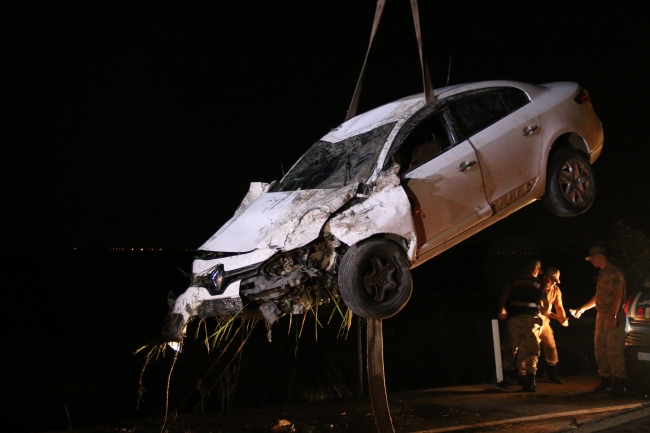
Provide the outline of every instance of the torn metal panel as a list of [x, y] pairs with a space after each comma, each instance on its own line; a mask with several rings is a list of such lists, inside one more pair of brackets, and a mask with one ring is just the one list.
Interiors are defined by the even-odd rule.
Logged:
[[249, 190], [239, 206], [235, 212], [235, 216], [240, 213], [254, 201], [258, 198], [264, 193], [268, 190], [271, 184], [260, 182], [250, 182]]
[[[223, 302], [225, 308], [229, 308], [234, 309], [236, 304], [241, 305], [241, 300], [238, 302], [232, 298], [239, 298], [239, 293], [240, 281], [234, 281], [229, 285], [221, 295], [211, 295], [205, 287], [190, 286], [183, 294], [181, 294], [176, 300], [170, 312], [172, 314], [179, 314], [183, 316], [184, 324], [188, 321], [190, 317], [198, 315], [199, 308], [204, 301], [221, 300], [229, 300]], [[238, 311], [231, 312], [231, 315]]]
[[332, 142], [338, 142], [389, 123], [398, 122], [408, 117], [424, 104], [424, 99], [423, 94], [419, 94], [389, 103], [361, 114], [347, 121], [324, 136], [321, 140]]
[[293, 249], [304, 245], [316, 238], [330, 215], [341, 207], [355, 195], [358, 185], [354, 183], [341, 188], [325, 190], [304, 190], [285, 192], [264, 193], [239, 214], [235, 216], [199, 249], [213, 251], [245, 252], [257, 249]]
[[[417, 240], [411, 212], [411, 206], [405, 191], [400, 184], [400, 180], [397, 174], [399, 166], [395, 165], [389, 170], [382, 172], [374, 190], [366, 200], [353, 206], [331, 219], [328, 225], [330, 231], [336, 238], [349, 245], [355, 244], [376, 234], [395, 234], [413, 243]], [[414, 248], [410, 248], [412, 256], [410, 260], [414, 259], [415, 252]]]
[[267, 323], [271, 325], [283, 314], [278, 307], [272, 302], [266, 302], [260, 306], [259, 309], [264, 317]]

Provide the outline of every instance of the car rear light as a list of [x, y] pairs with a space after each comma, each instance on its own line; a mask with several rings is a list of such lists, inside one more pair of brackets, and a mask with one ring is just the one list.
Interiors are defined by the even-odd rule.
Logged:
[[579, 104], [583, 104], [590, 103], [591, 99], [589, 94], [587, 90], [581, 87], [578, 93], [574, 98], [574, 101], [578, 103]]

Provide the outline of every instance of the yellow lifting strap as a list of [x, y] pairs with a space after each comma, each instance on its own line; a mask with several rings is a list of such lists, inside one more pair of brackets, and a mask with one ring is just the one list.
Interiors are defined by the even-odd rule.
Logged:
[[[414, 23], [419, 52], [425, 98], [426, 104], [435, 101], [435, 96], [433, 90], [432, 82], [428, 65], [424, 57], [420, 23], [418, 3], [417, 0], [410, 0]], [[379, 24], [386, 0], [377, 0], [377, 4], [369, 43], [360, 75], [358, 79], [353, 97], [346, 116], [346, 121], [356, 116], [360, 94], [363, 82], [368, 58], [375, 35]]]

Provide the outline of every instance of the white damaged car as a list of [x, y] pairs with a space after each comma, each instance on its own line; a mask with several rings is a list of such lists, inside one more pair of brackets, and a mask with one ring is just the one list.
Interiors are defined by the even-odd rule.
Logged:
[[229, 316], [258, 312], [271, 324], [284, 314], [300, 314], [320, 303], [342, 300], [357, 315], [368, 318], [386, 318], [399, 312], [409, 300], [412, 290], [410, 270], [535, 200], [542, 199], [551, 212], [560, 216], [576, 216], [590, 208], [597, 189], [591, 166], [603, 148], [603, 130], [586, 90], [576, 83], [564, 82], [536, 85], [507, 81], [492, 81], [444, 87], [435, 91], [436, 101], [426, 105], [423, 94], [405, 97], [349, 119], [311, 146], [279, 182], [253, 184], [232, 218], [198, 249], [192, 268], [192, 280], [188, 289], [176, 299], [170, 300], [171, 309], [162, 333], [167, 341], [182, 341], [185, 326], [192, 317]]

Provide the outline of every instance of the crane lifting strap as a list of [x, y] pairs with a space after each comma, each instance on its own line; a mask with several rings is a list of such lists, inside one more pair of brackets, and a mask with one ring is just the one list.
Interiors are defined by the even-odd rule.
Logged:
[[[428, 65], [424, 57], [418, 5], [417, 0], [410, 0], [419, 52], [425, 98], [426, 104], [435, 101], [435, 96], [433, 90], [432, 82]], [[360, 75], [358, 79], [353, 97], [346, 116], [346, 121], [356, 116], [357, 109], [366, 68], [367, 62], [373, 41], [379, 24], [386, 0], [377, 0], [377, 4], [369, 43]]]

